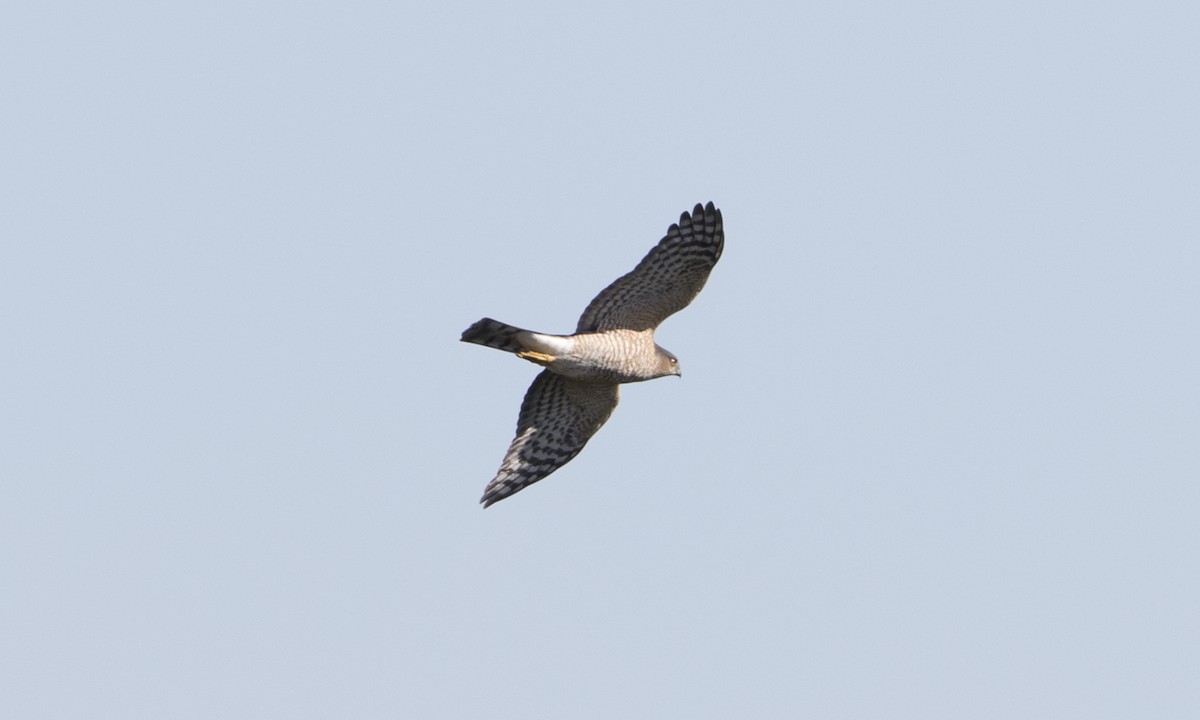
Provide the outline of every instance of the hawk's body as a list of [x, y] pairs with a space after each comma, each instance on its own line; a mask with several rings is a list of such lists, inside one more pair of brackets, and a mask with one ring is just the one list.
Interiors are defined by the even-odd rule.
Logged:
[[[610, 383], [625, 383], [652, 379], [663, 375], [663, 357], [657, 353], [667, 353], [654, 343], [652, 330], [639, 331], [620, 329], [591, 333], [579, 333], [569, 336], [548, 335], [520, 329], [485, 317], [463, 332], [462, 340], [504, 350], [547, 367], [558, 374], [580, 380]], [[672, 356], [667, 354], [668, 371]]]
[[546, 367], [528, 390], [521, 407], [516, 435], [495, 478], [488, 485], [481, 501], [485, 507], [543, 478], [574, 457], [611, 414], [618, 402], [618, 384], [680, 374], [677, 358], [654, 343], [653, 331], [665, 318], [688, 305], [704, 285], [723, 248], [722, 214], [711, 203], [686, 214], [632, 271], [611, 284], [590, 303], [579, 320], [575, 334], [567, 336], [540, 334], [485, 318], [465, 330], [461, 339], [506, 351]]

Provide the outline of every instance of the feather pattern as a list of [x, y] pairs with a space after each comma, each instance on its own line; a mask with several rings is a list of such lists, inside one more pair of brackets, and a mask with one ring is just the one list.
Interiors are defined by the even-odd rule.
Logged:
[[592, 300], [579, 319], [576, 333], [594, 332], [619, 328], [637, 330], [653, 329], [668, 317], [690, 304], [704, 286], [711, 271], [722, 254], [724, 237], [721, 212], [710, 201], [706, 206], [696, 205], [691, 215], [683, 212], [678, 223], [671, 225], [663, 238], [632, 271], [613, 282]]
[[546, 477], [576, 456], [612, 413], [619, 400], [619, 385], [612, 383], [596, 383], [574, 380], [544, 369], [538, 376], [527, 391], [520, 410], [516, 434], [495, 477], [486, 487], [481, 502], [486, 507]]

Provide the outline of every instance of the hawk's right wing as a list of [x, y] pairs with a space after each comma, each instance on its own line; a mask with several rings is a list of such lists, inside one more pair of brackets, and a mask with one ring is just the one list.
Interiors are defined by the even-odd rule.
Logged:
[[487, 486], [481, 501], [485, 508], [544, 478], [576, 456], [595, 432], [602, 426], [616, 407], [619, 397], [617, 384], [593, 383], [567, 378], [544, 369], [528, 389], [521, 407], [516, 434], [496, 476]]
[[683, 213], [678, 223], [670, 226], [666, 235], [631, 272], [616, 280], [592, 300], [581, 316], [576, 329], [577, 333], [619, 329], [645, 330], [655, 328], [670, 315], [686, 307], [702, 289], [712, 269], [721, 256], [724, 238], [721, 212], [710, 201], [706, 206], [696, 205], [691, 214]]

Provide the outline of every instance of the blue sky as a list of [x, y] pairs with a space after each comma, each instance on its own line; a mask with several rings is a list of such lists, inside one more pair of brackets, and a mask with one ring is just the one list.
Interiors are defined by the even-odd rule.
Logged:
[[[12, 4], [0, 19], [0, 237], [0, 666], [4, 706], [23, 718], [683, 717], [1104, 718], [1196, 716], [1200, 665], [1200, 441], [1200, 132], [1200, 15], [1190, 3], [486, 4], [344, 3]], [[683, 210], [712, 199], [725, 213], [726, 251], [700, 298], [661, 328], [657, 341], [680, 357], [686, 376], [626, 387], [619, 410], [577, 459], [549, 479], [483, 512], [476, 502], [509, 443], [520, 401], [536, 367], [457, 340], [462, 329], [484, 315], [547, 332], [569, 332], [588, 300], [642, 257]]]

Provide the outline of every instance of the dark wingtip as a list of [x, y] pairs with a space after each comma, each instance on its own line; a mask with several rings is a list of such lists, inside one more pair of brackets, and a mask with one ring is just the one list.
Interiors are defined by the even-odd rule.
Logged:
[[500, 492], [504, 486], [496, 487], [489, 483], [479, 501], [485, 509], [493, 504], [510, 496], [513, 493], [508, 493]]

